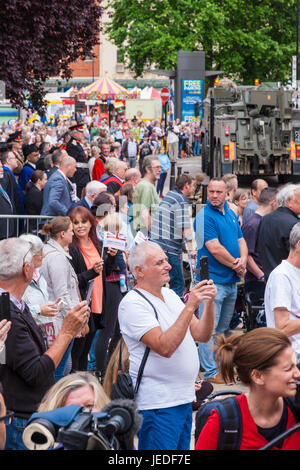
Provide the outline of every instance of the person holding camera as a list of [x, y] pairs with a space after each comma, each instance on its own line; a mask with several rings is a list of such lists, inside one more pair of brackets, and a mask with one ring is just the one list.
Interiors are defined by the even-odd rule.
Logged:
[[[158, 244], [148, 241], [139, 244], [133, 248], [129, 256], [129, 266], [137, 281], [136, 288], [130, 291], [121, 301], [118, 314], [121, 332], [129, 352], [130, 372], [134, 387], [146, 345], [151, 349], [145, 365], [138, 392], [135, 397], [138, 408], [143, 417], [143, 423], [138, 434], [139, 442], [139, 450], [190, 450], [192, 419], [192, 403], [195, 398], [195, 381], [199, 372], [199, 361], [195, 341], [208, 341], [212, 333], [214, 324], [214, 299], [216, 295], [216, 288], [212, 280], [206, 280], [198, 283], [191, 291], [188, 301], [185, 305], [174, 291], [163, 286], [169, 282], [170, 265], [166, 254]], [[194, 314], [200, 303], [204, 304], [203, 315], [199, 321]]]
[[[226, 337], [222, 334], [218, 337], [216, 347], [221, 373], [226, 383], [233, 382], [236, 371], [241, 382], [249, 387], [248, 392], [243, 393], [236, 397], [240, 411], [242, 425], [238, 429], [241, 434], [240, 450], [258, 450], [287, 430], [297, 424], [297, 415], [287, 399], [293, 400], [296, 394], [298, 382], [300, 378], [300, 372], [296, 364], [296, 356], [289, 339], [285, 334], [277, 329], [262, 327], [248, 332], [242, 335], [237, 334]], [[217, 410], [213, 409], [196, 442], [195, 450], [217, 450], [220, 421]], [[274, 444], [273, 450], [300, 450], [300, 430]]]
[[0, 377], [3, 387], [3, 394], [7, 409], [15, 414], [7, 428], [6, 449], [14, 450], [23, 449], [22, 433], [28, 418], [36, 411], [41, 400], [45, 393], [55, 382], [54, 372], [73, 338], [83, 330], [88, 322], [90, 311], [85, 301], [77, 304], [69, 311], [63, 322], [58, 335], [51, 347], [47, 350], [39, 327], [34, 320], [27, 305], [22, 298], [25, 291], [32, 279], [34, 268], [33, 257], [30, 243], [16, 238], [10, 238], [0, 242], [0, 293], [6, 292], [10, 293], [10, 305], [11, 327], [5, 343], [6, 351], [6, 363], [0, 366]]

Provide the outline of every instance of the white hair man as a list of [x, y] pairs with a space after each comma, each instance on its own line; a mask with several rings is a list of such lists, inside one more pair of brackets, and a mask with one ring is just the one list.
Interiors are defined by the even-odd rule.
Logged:
[[31, 250], [32, 246], [29, 242], [16, 238], [10, 238], [0, 242], [0, 292], [10, 292], [10, 304], [11, 326], [5, 345], [6, 349], [6, 364], [1, 366], [3, 394], [7, 409], [15, 413], [11, 424], [7, 426], [6, 450], [26, 449], [22, 440], [22, 432], [29, 417], [36, 411], [39, 404], [46, 391], [55, 383], [54, 371], [61, 360], [72, 339], [83, 330], [89, 319], [89, 309], [85, 301], [80, 303], [70, 310], [56, 339], [47, 351], [40, 329], [33, 318], [28, 307], [21, 298], [32, 279], [34, 268], [34, 258]]
[[274, 211], [264, 216], [261, 221], [259, 226], [257, 238], [257, 249], [261, 262], [266, 282], [273, 269], [280, 264], [282, 260], [287, 258], [289, 254], [289, 238], [291, 230], [296, 223], [299, 222], [300, 208], [300, 185], [288, 184], [277, 193], [276, 199], [279, 207]]
[[296, 354], [298, 367], [300, 362], [300, 294], [299, 290], [300, 276], [300, 221], [293, 226], [290, 233], [289, 240], [290, 250], [287, 259], [283, 259], [279, 265], [272, 271], [268, 279], [265, 291], [265, 310], [267, 326], [273, 328], [277, 328], [284, 332], [290, 338], [294, 350]]
[[[137, 280], [136, 288], [128, 293], [120, 303], [118, 316], [122, 334], [130, 354], [130, 373], [135, 383], [146, 345], [151, 349], [149, 354], [136, 398], [138, 408], [143, 417], [143, 424], [139, 432], [139, 450], [164, 450], [189, 449], [191, 435], [192, 415], [191, 403], [194, 399], [196, 378], [199, 372], [199, 360], [195, 341], [208, 341], [213, 331], [214, 319], [214, 299], [216, 295], [216, 288], [212, 280], [202, 281], [191, 290], [188, 302], [184, 304], [174, 291], [163, 286], [169, 282], [170, 267], [167, 256], [158, 244], [148, 241], [135, 246], [129, 255], [129, 265]], [[204, 302], [204, 316], [199, 321], [194, 314], [201, 302]]]
[[101, 182], [95, 180], [91, 180], [86, 186], [85, 191], [85, 195], [82, 199], [75, 203], [70, 206], [69, 213], [74, 207], [78, 206], [82, 206], [90, 210], [96, 197], [103, 192], [107, 191], [107, 186]]

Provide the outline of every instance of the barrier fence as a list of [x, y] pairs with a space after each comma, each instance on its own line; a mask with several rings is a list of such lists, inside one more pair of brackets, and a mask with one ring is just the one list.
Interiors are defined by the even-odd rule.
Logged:
[[3, 224], [6, 224], [6, 230], [5, 228], [6, 238], [10, 236], [15, 236], [17, 237], [22, 234], [26, 234], [31, 233], [36, 235], [40, 233], [43, 225], [46, 221], [51, 220], [54, 216], [40, 215], [6, 215], [0, 214], [0, 223], [3, 228]]

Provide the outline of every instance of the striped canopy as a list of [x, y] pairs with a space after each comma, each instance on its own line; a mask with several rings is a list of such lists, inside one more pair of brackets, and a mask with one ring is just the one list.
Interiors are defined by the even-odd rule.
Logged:
[[84, 88], [81, 89], [78, 94], [79, 98], [81, 99], [100, 100], [115, 99], [117, 98], [123, 100], [131, 97], [130, 93], [123, 87], [112, 80], [106, 77], [105, 77], [98, 80]]

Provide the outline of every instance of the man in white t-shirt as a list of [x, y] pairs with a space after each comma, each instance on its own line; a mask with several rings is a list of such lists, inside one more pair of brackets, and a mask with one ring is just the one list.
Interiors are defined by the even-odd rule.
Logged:
[[265, 310], [267, 325], [269, 327], [277, 328], [284, 332], [290, 339], [295, 352], [297, 356], [297, 363], [300, 364], [300, 221], [292, 228], [289, 239], [290, 247], [289, 255], [287, 259], [282, 261], [271, 273], [268, 279], [265, 291]]
[[[139, 442], [139, 450], [189, 450], [190, 446], [192, 419], [192, 403], [195, 397], [195, 384], [199, 371], [199, 360], [195, 341], [209, 341], [214, 325], [214, 301], [217, 291], [213, 281], [202, 281], [191, 290], [189, 301], [185, 305], [175, 292], [163, 286], [169, 282], [169, 272], [171, 268], [166, 255], [160, 246], [154, 242], [146, 241], [136, 246], [131, 252], [129, 259], [130, 268], [137, 280], [136, 288], [145, 298], [133, 289], [122, 300], [119, 307], [119, 318], [120, 328], [130, 356], [130, 375], [135, 383], [146, 346], [151, 349], [145, 367], [136, 398], [138, 408], [143, 417], [143, 424], [138, 434]], [[204, 316], [199, 321], [194, 314], [201, 302], [204, 302]]]

